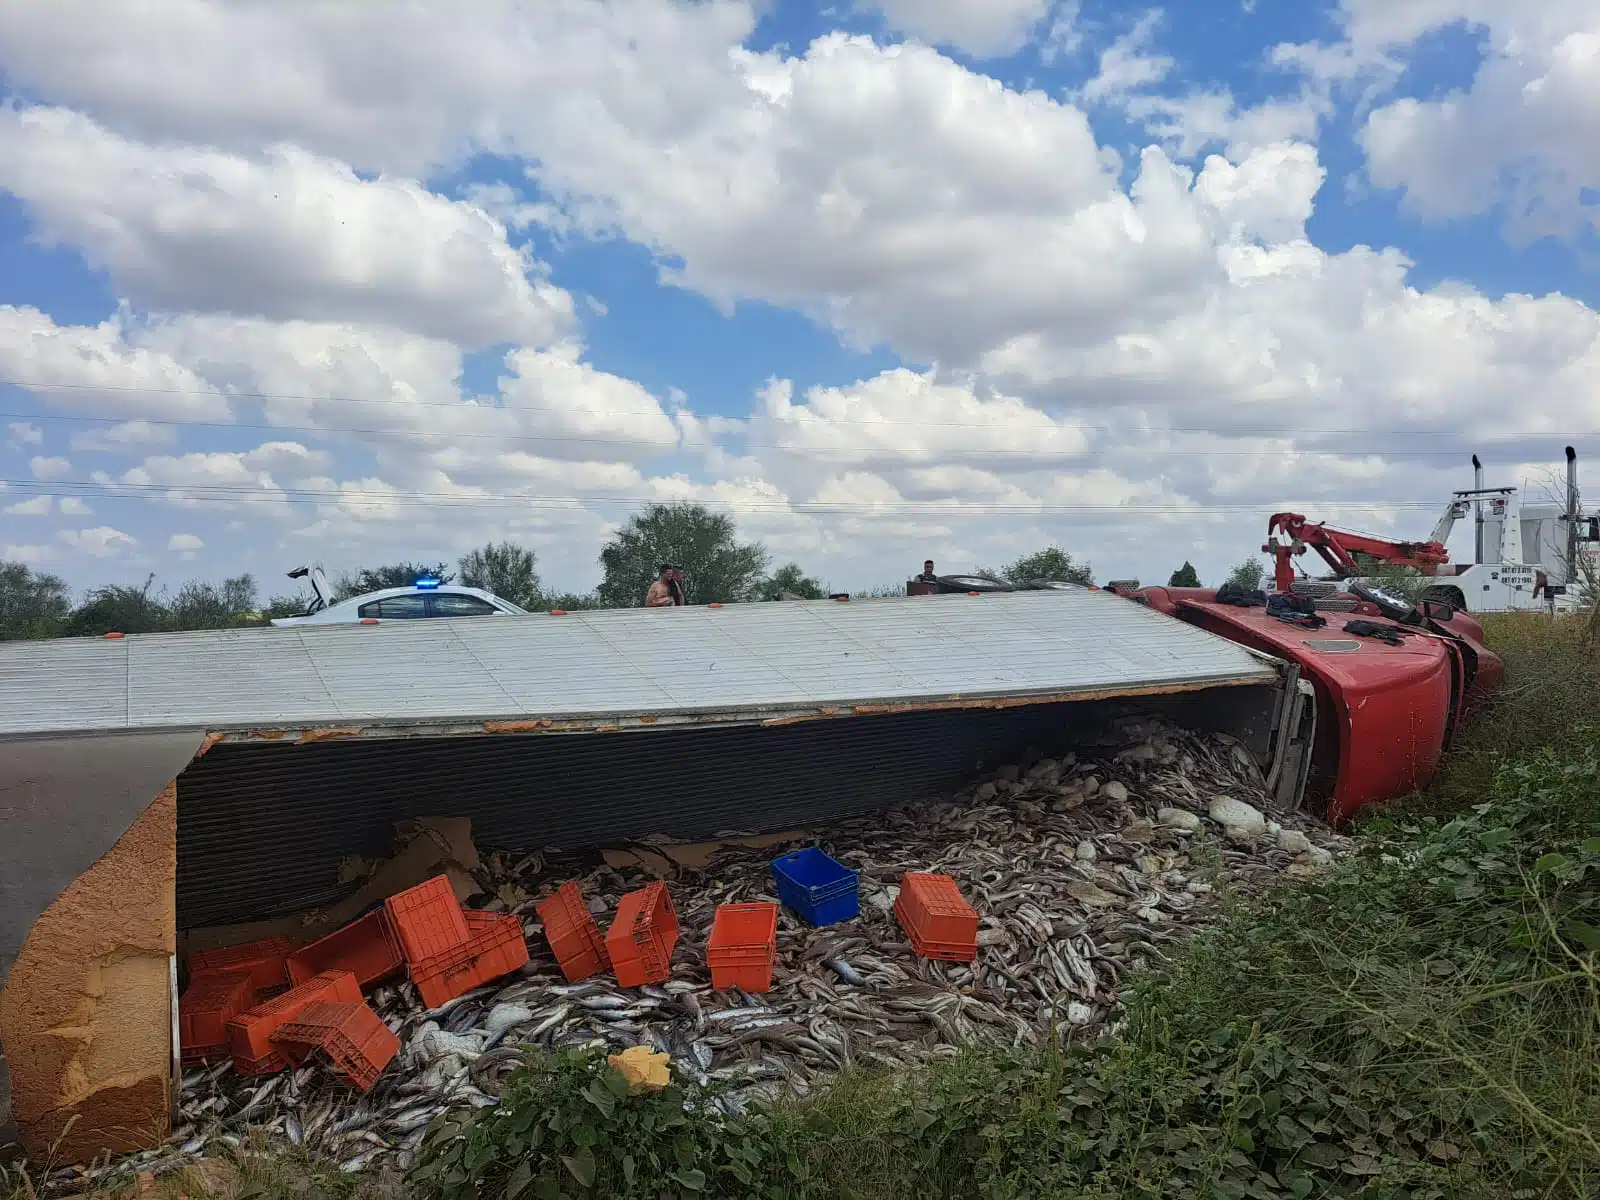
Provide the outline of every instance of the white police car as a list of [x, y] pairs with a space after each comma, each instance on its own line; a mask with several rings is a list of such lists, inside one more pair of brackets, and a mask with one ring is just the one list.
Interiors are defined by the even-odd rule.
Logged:
[[440, 583], [437, 579], [423, 578], [408, 586], [380, 590], [336, 602], [331, 601], [331, 590], [321, 569], [303, 567], [289, 573], [290, 578], [308, 578], [314, 594], [306, 614], [273, 619], [271, 624], [277, 627], [360, 622], [479, 616], [529, 615], [525, 610], [489, 592], [476, 588]]

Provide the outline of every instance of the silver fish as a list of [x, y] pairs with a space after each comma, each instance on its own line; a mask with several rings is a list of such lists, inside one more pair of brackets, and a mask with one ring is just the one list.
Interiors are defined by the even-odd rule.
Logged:
[[847, 962], [839, 959], [832, 959], [825, 964], [836, 973], [845, 982], [854, 986], [863, 986], [864, 981], [857, 971]]

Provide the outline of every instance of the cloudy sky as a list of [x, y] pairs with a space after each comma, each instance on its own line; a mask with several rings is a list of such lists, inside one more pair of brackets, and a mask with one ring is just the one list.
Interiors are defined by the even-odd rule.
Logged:
[[1267, 515], [1284, 506], [1361, 528], [1422, 537], [1480, 452], [1494, 482], [1541, 484], [1568, 441], [1600, 472], [1600, 15], [1594, 0], [1192, 0], [1163, 9], [1101, 0], [605, 0], [5, 0], [0, 28], [0, 555], [91, 583], [255, 574], [271, 592], [304, 560], [339, 570], [401, 556], [432, 561], [505, 536], [537, 548], [548, 583], [588, 588], [606, 532], [648, 500], [693, 499], [733, 513], [742, 531], [842, 588], [903, 581], [927, 556], [956, 571], [1060, 542], [1106, 577], [1163, 577], [1187, 557], [1210, 581], [1261, 544]]

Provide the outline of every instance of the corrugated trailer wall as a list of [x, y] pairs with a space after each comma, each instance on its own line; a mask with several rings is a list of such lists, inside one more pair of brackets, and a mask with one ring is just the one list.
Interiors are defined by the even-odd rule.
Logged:
[[879, 808], [941, 796], [1031, 746], [1063, 747], [1121, 710], [1165, 708], [1200, 724], [1210, 712], [1233, 731], [1259, 726], [1263, 754], [1276, 699], [1270, 688], [1232, 688], [1198, 696], [1152, 697], [1133, 702], [1084, 702], [922, 712], [790, 724], [609, 733], [392, 738], [295, 745], [218, 745], [178, 777], [178, 921], [182, 929], [283, 916], [337, 897], [339, 861], [348, 856], [382, 856], [390, 852], [394, 822], [413, 816], [470, 816], [479, 846], [506, 849], [598, 847], [654, 833], [684, 838], [813, 826]]

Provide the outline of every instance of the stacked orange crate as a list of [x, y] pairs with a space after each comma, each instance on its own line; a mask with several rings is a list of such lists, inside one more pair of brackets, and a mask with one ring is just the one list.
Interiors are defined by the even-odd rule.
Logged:
[[707, 959], [711, 971], [713, 987], [719, 989], [739, 987], [747, 992], [758, 993], [770, 990], [777, 943], [776, 929], [778, 905], [766, 902], [722, 905], [717, 908], [708, 944]]
[[947, 875], [906, 872], [894, 908], [898, 920], [907, 933], [916, 952], [922, 957], [945, 961], [970, 962], [976, 959], [978, 915], [962, 896], [953, 879]]
[[230, 946], [193, 951], [187, 959], [191, 977], [248, 970], [257, 994], [267, 996], [289, 987], [287, 959], [295, 950], [295, 943], [286, 937], [273, 937]]
[[227, 1054], [227, 1022], [254, 1004], [255, 994], [249, 970], [201, 975], [192, 980], [179, 1001], [180, 1058], [184, 1065], [199, 1064]]

